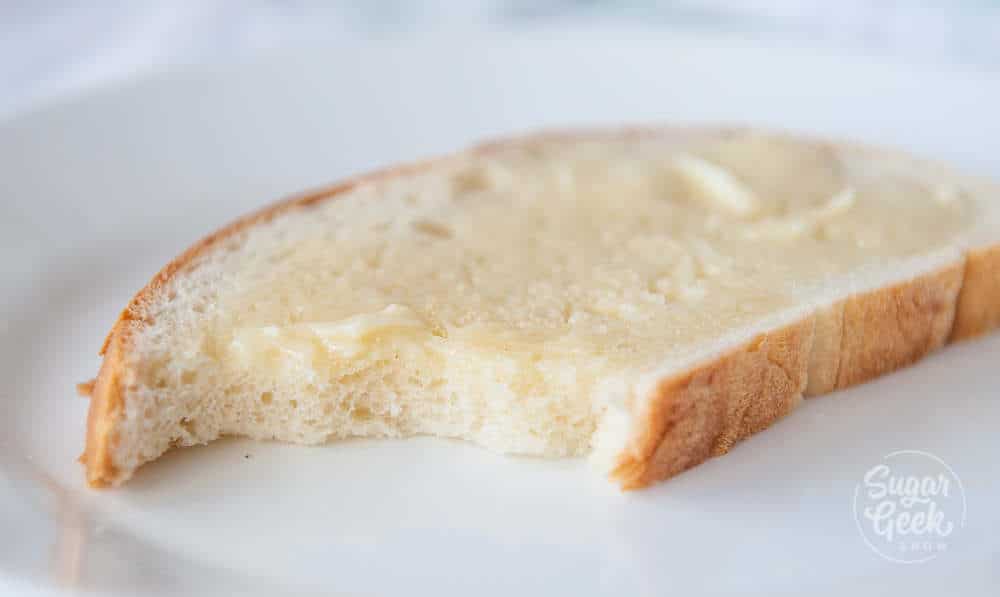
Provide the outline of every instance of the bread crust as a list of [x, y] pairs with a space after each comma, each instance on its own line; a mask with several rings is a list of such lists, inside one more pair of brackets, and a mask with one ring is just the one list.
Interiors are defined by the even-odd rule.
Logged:
[[958, 300], [958, 308], [950, 340], [955, 341], [980, 335], [1000, 326], [1000, 244], [990, 247], [972, 250], [967, 254], [963, 284]]
[[[954, 321], [964, 272], [963, 263], [955, 263], [909, 281], [852, 296], [789, 325], [762, 334], [718, 358], [660, 382], [638, 416], [639, 428], [610, 474], [625, 489], [640, 488], [672, 476], [715, 456], [727, 453], [734, 444], [767, 427], [800, 404], [804, 394], [818, 395], [864, 382], [917, 361], [947, 341]], [[814, 385], [807, 382], [813, 374], [818, 380]]]
[[773, 331], [760, 334], [748, 342], [711, 361], [660, 381], [636, 414], [637, 430], [609, 475], [624, 489], [636, 489], [670, 477], [714, 456], [726, 453], [735, 443], [765, 428], [799, 404], [805, 387], [809, 353], [815, 326], [814, 317], [808, 317]]
[[80, 459], [85, 465], [87, 480], [92, 487], [103, 487], [116, 482], [119, 478], [118, 472], [112, 461], [112, 452], [118, 443], [118, 435], [116, 425], [124, 410], [122, 375], [125, 363], [122, 345], [125, 339], [125, 333], [113, 331], [106, 341], [102, 350], [104, 357], [99, 373], [91, 385], [92, 389], [91, 400], [87, 420], [86, 448]]
[[[948, 342], [981, 334], [1000, 325], [1000, 244], [969, 251], [964, 259], [902, 283], [849, 297], [785, 326], [764, 333], [714, 359], [655, 383], [655, 391], [637, 406], [635, 430], [608, 476], [624, 489], [636, 489], [670, 477], [716, 455], [724, 454], [736, 443], [765, 428], [795, 408], [803, 399], [860, 383], [909, 364]], [[223, 241], [281, 215], [334, 198], [362, 184], [426, 171], [451, 158], [443, 158], [381, 170], [278, 202], [239, 219], [199, 241], [161, 269], [131, 300], [111, 329], [100, 352], [104, 359], [96, 379], [80, 390], [90, 392], [85, 451], [79, 459], [86, 467], [86, 479], [93, 488], [114, 485], [126, 480], [132, 471], [119, 471], [113, 461], [129, 372], [129, 348], [134, 332], [151, 323], [145, 308], [174, 277], [194, 266], [198, 258]], [[509, 146], [561, 139], [623, 138], [685, 133], [685, 129], [637, 129], [556, 133], [492, 142], [473, 148], [469, 153], [489, 153]], [[700, 128], [688, 132], [734, 132], [738, 128]]]

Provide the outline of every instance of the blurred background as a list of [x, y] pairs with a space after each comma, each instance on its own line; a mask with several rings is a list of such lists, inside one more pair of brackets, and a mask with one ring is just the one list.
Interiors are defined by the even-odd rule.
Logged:
[[500, 29], [511, 31], [597, 24], [660, 30], [666, 35], [675, 30], [725, 32], [745, 36], [791, 38], [853, 51], [891, 55], [913, 61], [964, 64], [1000, 72], [1000, 0], [388, 0], [186, 0], [121, 2], [74, 0], [5, 0], [0, 3], [0, 118], [36, 104], [116, 80], [185, 63], [237, 59], [276, 47], [325, 42], [338, 38], [440, 35]]

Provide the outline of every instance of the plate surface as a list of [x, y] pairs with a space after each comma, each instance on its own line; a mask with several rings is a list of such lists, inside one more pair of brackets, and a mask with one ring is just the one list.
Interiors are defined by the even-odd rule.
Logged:
[[[815, 400], [729, 454], [647, 491], [620, 496], [581, 462], [504, 458], [458, 442], [428, 439], [342, 442], [315, 448], [232, 441], [170, 453], [118, 491], [89, 491], [75, 459], [82, 447], [86, 400], [75, 397], [73, 385], [97, 372], [97, 349], [118, 310], [161, 264], [214, 227], [276, 198], [372, 167], [455, 149], [474, 139], [546, 126], [671, 121], [748, 122], [894, 144], [986, 174], [1000, 175], [1000, 77], [936, 66], [918, 66], [739, 40], [586, 32], [371, 43], [293, 50], [234, 65], [179, 70], [40, 110], [0, 125], [0, 307], [0, 589], [46, 592], [72, 589], [151, 594], [287, 591], [362, 594], [638, 594], [715, 592], [845, 594], [890, 581], [897, 592], [988, 594], [1000, 584], [1000, 487], [995, 462], [1000, 449], [1000, 335], [952, 347], [911, 368], [860, 388]], [[936, 559], [920, 565], [893, 564], [869, 549], [854, 517], [853, 492], [865, 473], [894, 450], [927, 450], [948, 464], [961, 480], [969, 514]]]

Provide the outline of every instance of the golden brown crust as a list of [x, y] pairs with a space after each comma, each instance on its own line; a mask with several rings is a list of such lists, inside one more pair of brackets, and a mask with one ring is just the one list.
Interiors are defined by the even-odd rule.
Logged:
[[122, 339], [125, 334], [113, 333], [111, 340], [105, 342], [105, 357], [98, 375], [94, 381], [87, 421], [87, 438], [85, 450], [80, 460], [86, 465], [87, 481], [93, 487], [103, 487], [114, 483], [118, 477], [118, 472], [113, 464], [111, 453], [117, 441], [116, 424], [123, 411], [123, 397], [121, 385], [124, 362], [122, 351]]
[[96, 378], [87, 381], [78, 383], [76, 387], [77, 393], [80, 396], [89, 399], [93, 393], [96, 382]]
[[844, 388], [861, 383], [915, 362], [931, 351], [944, 345], [950, 333], [962, 280], [963, 268], [961, 262], [919, 277], [910, 281], [854, 296], [845, 301], [836, 388]]
[[[1000, 325], [1000, 245], [970, 252], [964, 268], [961, 262], [902, 284], [851, 297], [788, 326], [763, 334], [711, 362], [663, 380], [638, 415], [640, 424], [610, 476], [627, 489], [637, 488], [670, 477], [713, 456], [727, 452], [735, 443], [761, 430], [792, 410], [805, 395], [816, 395], [861, 382], [917, 360], [946, 341], [970, 337]], [[149, 324], [144, 308], [176, 274], [194, 266], [198, 258], [221, 242], [280, 215], [336, 197], [360, 184], [426, 170], [442, 161], [436, 160], [383, 170], [273, 204], [210, 234], [168, 264], [131, 300], [110, 331], [101, 350], [105, 361], [88, 392], [91, 396], [85, 452], [81, 457], [91, 486], [102, 487], [122, 481], [111, 455], [118, 440], [117, 427], [124, 410], [123, 383], [127, 376], [127, 356], [133, 331]], [[663, 134], [664, 130], [632, 129], [614, 132], [555, 133], [530, 139], [642, 136]], [[524, 140], [512, 140], [486, 144], [472, 151], [487, 153]]]
[[815, 396], [824, 394], [836, 389], [841, 360], [841, 344], [843, 339], [844, 317], [844, 300], [840, 300], [829, 306], [818, 310], [815, 315], [815, 329], [813, 345], [810, 352], [807, 386], [805, 392], [805, 396]]
[[968, 252], [963, 283], [958, 302], [958, 307], [950, 340], [955, 341], [977, 336], [1000, 326], [1000, 244]]
[[610, 475], [624, 489], [635, 489], [665, 479], [704, 461], [711, 456], [724, 454], [737, 442], [763, 429], [790, 411], [801, 401], [806, 382], [809, 349], [812, 343], [815, 320], [811, 317], [761, 335], [713, 361], [662, 381], [637, 417], [640, 428]]
[[610, 475], [625, 489], [640, 488], [674, 475], [713, 456], [726, 453], [737, 442], [766, 427], [793, 409], [804, 395], [817, 395], [864, 382], [914, 362], [947, 342], [959, 303], [959, 293], [969, 269], [958, 263], [901, 283], [849, 297], [795, 324], [760, 336], [727, 354], [690, 371], [664, 380], [637, 415], [640, 427]]

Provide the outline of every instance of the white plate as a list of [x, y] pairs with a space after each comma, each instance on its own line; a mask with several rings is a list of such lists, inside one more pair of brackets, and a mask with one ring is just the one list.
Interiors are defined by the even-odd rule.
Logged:
[[[3, 266], [0, 375], [0, 587], [45, 591], [72, 588], [144, 594], [217, 593], [224, 588], [268, 594], [288, 590], [374, 594], [631, 594], [715, 592], [845, 594], [890, 581], [897, 592], [987, 594], [1000, 583], [1000, 488], [995, 461], [1000, 449], [1000, 335], [950, 348], [915, 367], [857, 389], [809, 402], [793, 415], [731, 452], [649, 491], [619, 496], [581, 463], [504, 458], [462, 443], [434, 440], [343, 442], [315, 448], [231, 441], [171, 453], [117, 491], [89, 491], [75, 458], [82, 446], [86, 401], [74, 396], [73, 385], [95, 374], [102, 337], [131, 294], [164, 262], [209, 230], [276, 197], [381, 164], [453, 149], [474, 138], [549, 125], [696, 120], [746, 121], [892, 143], [986, 173], [1000, 174], [1000, 77], [727, 39], [583, 34], [432, 40], [302, 49], [241, 64], [169, 73], [19, 117], [0, 128], [0, 242]], [[856, 522], [851, 500], [862, 475], [891, 451], [925, 450], [943, 459], [963, 481], [968, 521], [948, 537], [948, 551], [920, 566], [890, 563], [868, 548]]]

